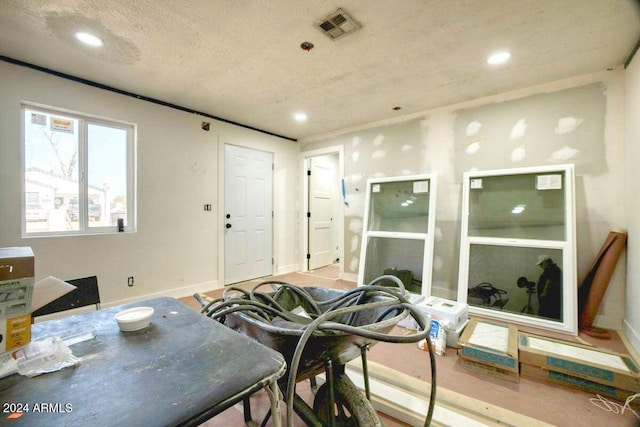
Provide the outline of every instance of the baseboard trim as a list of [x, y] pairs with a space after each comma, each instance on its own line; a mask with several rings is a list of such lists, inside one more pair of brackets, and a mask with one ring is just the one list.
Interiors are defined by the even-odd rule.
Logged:
[[299, 271], [299, 265], [297, 264], [292, 264], [290, 265], [277, 267], [276, 271], [274, 275], [282, 275], [292, 273]]
[[622, 318], [615, 316], [596, 315], [593, 322], [593, 326], [605, 329], [613, 330], [618, 331], [622, 330], [624, 322]]
[[209, 292], [220, 287], [217, 280], [215, 281], [205, 282], [197, 284], [151, 293], [107, 303], [101, 303], [101, 307], [104, 308], [112, 307], [157, 297], [166, 296], [172, 297], [178, 299], [178, 298], [191, 297], [195, 293]]
[[341, 280], [357, 283], [358, 279], [358, 275], [357, 274], [349, 273], [344, 273], [344, 271], [341, 275]]

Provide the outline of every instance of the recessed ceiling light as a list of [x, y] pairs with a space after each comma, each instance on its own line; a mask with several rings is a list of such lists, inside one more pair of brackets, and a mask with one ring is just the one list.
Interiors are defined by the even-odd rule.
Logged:
[[491, 65], [498, 65], [503, 63], [507, 61], [510, 57], [510, 53], [506, 51], [500, 51], [502, 52], [497, 52], [489, 56], [488, 60], [487, 58], [487, 63]]
[[307, 117], [306, 113], [302, 112], [297, 112], [299, 113], [295, 113], [293, 117], [298, 122], [304, 122], [306, 121], [308, 117]]
[[75, 35], [76, 38], [83, 43], [94, 47], [99, 47], [103, 46], [103, 41], [99, 38], [89, 33], [83, 32], [76, 32]]

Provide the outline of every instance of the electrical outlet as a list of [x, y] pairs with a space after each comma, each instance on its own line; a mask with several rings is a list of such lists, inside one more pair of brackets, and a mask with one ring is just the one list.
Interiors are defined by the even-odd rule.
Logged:
[[134, 278], [135, 277], [131, 276], [129, 277], [128, 278], [128, 286], [131, 287], [134, 285]]

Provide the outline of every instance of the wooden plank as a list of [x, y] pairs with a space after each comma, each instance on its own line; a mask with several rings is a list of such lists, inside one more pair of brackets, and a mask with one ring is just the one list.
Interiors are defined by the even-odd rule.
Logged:
[[[426, 382], [372, 361], [368, 361], [368, 370], [372, 396], [372, 401], [377, 410], [413, 426], [423, 426], [429, 401], [430, 383]], [[500, 427], [511, 426], [551, 427], [550, 424], [443, 388], [438, 386], [436, 397], [436, 405], [432, 422], [432, 426], [457, 426], [455, 425]], [[357, 386], [362, 386], [362, 368], [359, 360], [355, 360], [347, 364], [347, 372]]]

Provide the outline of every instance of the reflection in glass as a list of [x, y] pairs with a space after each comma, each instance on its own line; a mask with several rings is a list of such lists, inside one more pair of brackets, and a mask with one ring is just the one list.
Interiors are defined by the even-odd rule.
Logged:
[[420, 233], [428, 233], [429, 205], [429, 179], [424, 180], [371, 183], [370, 188], [371, 201], [368, 227], [368, 231], [386, 231]]
[[565, 240], [565, 174], [561, 171], [550, 173], [534, 173], [471, 178], [469, 185], [469, 208], [468, 235], [479, 237], [496, 237], [544, 240]]
[[366, 251], [366, 262], [364, 268], [364, 284], [368, 284], [377, 277], [389, 274], [398, 277], [403, 283], [406, 289], [411, 292], [421, 294], [424, 257], [424, 241], [417, 239], [406, 239], [375, 237], [371, 237], [368, 241]]
[[562, 249], [556, 249], [470, 244], [468, 281], [468, 305], [489, 309], [515, 313], [562, 322], [562, 272], [560, 268], [562, 264]]

